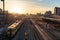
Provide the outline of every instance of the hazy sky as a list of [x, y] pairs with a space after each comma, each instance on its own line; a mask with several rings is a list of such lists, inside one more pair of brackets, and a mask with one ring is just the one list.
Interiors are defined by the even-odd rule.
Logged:
[[[60, 7], [60, 0], [5, 0], [5, 10], [9, 10], [13, 7], [16, 7], [23, 8], [24, 12], [27, 13], [27, 12], [30, 13], [35, 13], [40, 12], [44, 13], [45, 11], [49, 10], [53, 11], [54, 9], [54, 7]], [[2, 8], [2, 2], [0, 0], [0, 8]]]

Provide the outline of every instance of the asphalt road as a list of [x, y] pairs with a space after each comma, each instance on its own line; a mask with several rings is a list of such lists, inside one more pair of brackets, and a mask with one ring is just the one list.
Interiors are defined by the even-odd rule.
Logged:
[[60, 35], [60, 30], [57, 30], [56, 27], [55, 29], [53, 25], [48, 23], [39, 21], [40, 22], [35, 23], [39, 25], [41, 29], [42, 29], [54, 40], [60, 40], [60, 36], [59, 33]]
[[[30, 19], [26, 18], [28, 19], [24, 19], [21, 26], [19, 27], [21, 27], [15, 36], [12, 40], [60, 40], [60, 37], [57, 31], [53, 30], [51, 27], [47, 27], [49, 28], [47, 29], [44, 23], [43, 26], [41, 22], [40, 21], [39, 25], [36, 23], [33, 22], [35, 21]], [[48, 26], [49, 26], [49, 25], [48, 24]], [[58, 35], [57, 36], [57, 34], [58, 34]], [[55, 35], [55, 36], [54, 37], [54, 35]]]
[[40, 34], [37, 29], [36, 29], [31, 21], [32, 20], [27, 19], [26, 18], [21, 26], [20, 30], [18, 31], [16, 35], [12, 40], [41, 40], [39, 39], [43, 40], [42, 36]]

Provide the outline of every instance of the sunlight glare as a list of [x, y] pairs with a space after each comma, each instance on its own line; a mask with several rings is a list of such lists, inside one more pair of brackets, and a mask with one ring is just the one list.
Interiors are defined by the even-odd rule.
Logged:
[[14, 7], [10, 9], [10, 12], [13, 13], [17, 13], [22, 14], [23, 13], [23, 9], [22, 8]]

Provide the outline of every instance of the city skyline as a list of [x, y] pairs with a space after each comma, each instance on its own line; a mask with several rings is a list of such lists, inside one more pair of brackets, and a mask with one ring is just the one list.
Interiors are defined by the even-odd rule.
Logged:
[[[34, 13], [32, 14], [37, 13], [41, 13], [39, 12], [44, 13], [46, 11], [52, 10], [50, 11], [54, 12], [54, 7], [60, 7], [59, 3], [60, 5], [59, 1], [60, 3], [60, 0], [5, 0], [5, 10], [7, 10], [11, 12], [12, 11], [13, 12], [15, 11], [11, 9], [13, 8], [17, 8], [21, 10], [18, 12], [19, 14], [19, 12], [22, 13]], [[0, 8], [2, 8], [2, 2], [0, 0]], [[15, 10], [16, 12], [16, 9]], [[21, 11], [22, 11], [23, 12], [21, 12]]]

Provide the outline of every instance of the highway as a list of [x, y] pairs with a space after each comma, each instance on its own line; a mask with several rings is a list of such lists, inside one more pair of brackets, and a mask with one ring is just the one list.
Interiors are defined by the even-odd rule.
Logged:
[[59, 33], [60, 35], [60, 30], [59, 30], [53, 26], [53, 25], [46, 22], [39, 20], [41, 21], [35, 22], [35, 23], [40, 26], [41, 30], [42, 28], [44, 32], [45, 31], [53, 40], [60, 40], [60, 36]]
[[24, 21], [20, 23], [23, 23], [20, 25], [19, 23], [20, 26], [18, 27], [20, 27], [16, 34], [12, 39], [13, 40], [60, 40], [60, 34], [59, 36], [60, 32], [60, 31], [55, 30], [54, 28], [55, 27], [50, 24], [45, 23], [41, 21], [40, 22], [38, 18], [37, 21], [39, 22], [35, 22], [35, 19], [31, 18], [26, 18], [22, 20]]
[[36, 28], [34, 26], [31, 21], [32, 20], [27, 19], [25, 20], [24, 20], [23, 24], [22, 24], [20, 29], [16, 35], [12, 40], [41, 40], [39, 39], [43, 40], [42, 36], [40, 34]]

